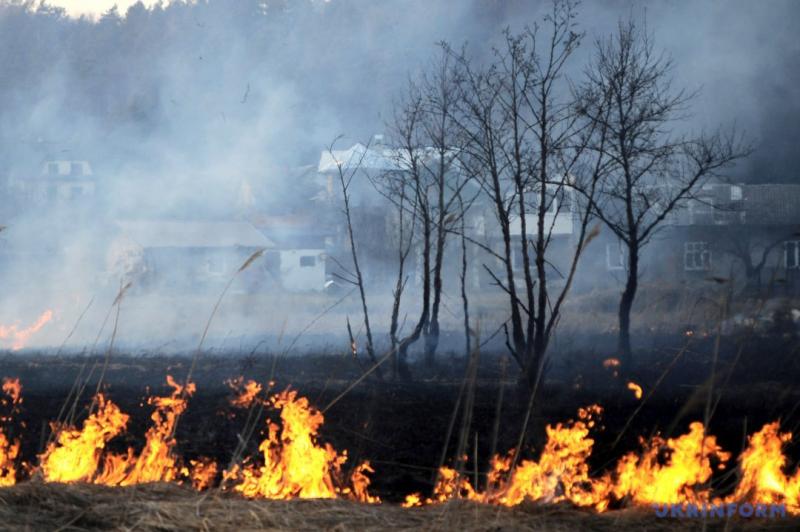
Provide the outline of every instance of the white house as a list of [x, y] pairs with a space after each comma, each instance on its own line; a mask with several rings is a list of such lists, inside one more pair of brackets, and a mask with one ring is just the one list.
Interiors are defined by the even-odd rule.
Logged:
[[13, 180], [12, 186], [24, 197], [36, 204], [64, 204], [77, 201], [84, 197], [93, 196], [96, 192], [97, 182], [90, 163], [83, 160], [50, 160], [42, 163], [38, 175], [19, 177]]
[[[203, 286], [211, 286], [226, 282], [255, 251], [275, 248], [274, 243], [248, 222], [230, 221], [142, 220], [117, 221], [118, 235], [112, 242], [107, 259], [108, 272], [113, 276], [135, 280], [139, 286], [145, 289], [182, 290], [196, 290]], [[253, 287], [269, 284], [278, 281], [269, 277], [269, 267], [262, 261], [242, 272], [242, 282]]]
[[283, 288], [290, 291], [320, 291], [324, 288], [326, 277], [325, 254], [323, 249], [286, 249], [278, 251], [280, 261], [280, 277]]

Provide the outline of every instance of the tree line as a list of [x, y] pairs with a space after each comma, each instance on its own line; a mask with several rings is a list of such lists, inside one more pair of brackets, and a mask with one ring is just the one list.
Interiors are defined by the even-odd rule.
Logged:
[[[632, 17], [620, 21], [614, 33], [593, 39], [591, 57], [578, 76], [572, 75], [576, 53], [587, 37], [576, 25], [576, 1], [556, 0], [542, 21], [519, 32], [505, 31], [500, 45], [488, 51], [440, 43], [438, 53], [421, 75], [411, 79], [396, 105], [390, 127], [396, 170], [371, 179], [397, 212], [398, 228], [396, 278], [390, 332], [395, 375], [408, 377], [407, 349], [421, 339], [426, 363], [432, 363], [438, 346], [443, 258], [451, 240], [463, 252], [461, 286], [467, 344], [476, 333], [470, 326], [466, 280], [466, 246], [478, 246], [488, 258], [480, 266], [504, 295], [511, 315], [504, 325], [506, 345], [527, 387], [535, 391], [547, 368], [547, 352], [584, 251], [602, 229], [614, 233], [624, 248], [626, 282], [619, 300], [617, 354], [626, 370], [632, 365], [631, 313], [638, 289], [640, 256], [660, 228], [710, 179], [721, 175], [751, 150], [734, 128], [688, 133], [686, 126], [694, 94], [673, 84], [674, 63], [666, 52], [657, 49], [644, 23]], [[398, 317], [407, 277], [407, 260], [413, 244], [422, 256], [419, 312], [406, 336], [398, 336]], [[565, 208], [567, 192], [572, 198], [573, 240], [566, 268], [555, 283], [550, 267], [556, 215]], [[471, 207], [479, 201], [488, 206], [499, 230], [499, 242], [489, 243], [473, 238], [464, 226]], [[351, 231], [351, 249], [359, 245]], [[349, 193], [342, 180], [345, 203]]]

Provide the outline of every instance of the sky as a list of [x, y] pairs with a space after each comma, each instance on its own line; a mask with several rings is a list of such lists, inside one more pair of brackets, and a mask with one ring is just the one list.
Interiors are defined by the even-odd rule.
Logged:
[[[129, 6], [133, 5], [138, 0], [53, 0], [48, 2], [51, 5], [64, 8], [69, 16], [76, 17], [86, 15], [92, 17], [96, 17], [101, 14], [116, 6], [120, 12], [125, 12]], [[159, 0], [143, 0], [142, 3], [149, 7], [157, 3]]]

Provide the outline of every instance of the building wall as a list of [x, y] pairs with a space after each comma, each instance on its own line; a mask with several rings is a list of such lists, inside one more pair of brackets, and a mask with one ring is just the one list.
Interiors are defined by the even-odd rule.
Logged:
[[324, 249], [293, 249], [293, 250], [280, 250], [280, 277], [283, 288], [290, 291], [322, 291], [326, 280], [325, 269], [325, 260]]
[[[166, 247], [144, 249], [142, 267], [138, 270], [139, 278], [133, 281], [136, 286], [145, 291], [153, 290], [169, 292], [216, 290], [223, 286], [243, 263], [257, 249], [238, 247], [204, 248], [184, 248]], [[249, 286], [239, 288], [256, 289], [265, 273], [257, 264], [254, 269], [239, 280]]]

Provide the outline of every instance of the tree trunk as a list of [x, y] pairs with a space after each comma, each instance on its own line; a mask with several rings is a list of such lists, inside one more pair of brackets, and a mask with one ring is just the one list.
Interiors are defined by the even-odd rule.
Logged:
[[[425, 363], [427, 368], [432, 368], [435, 360], [435, 356], [438, 346], [440, 333], [439, 316], [439, 312], [441, 303], [442, 285], [442, 276], [443, 258], [446, 234], [440, 226], [437, 236], [433, 278], [433, 299], [430, 320], [425, 332]], [[444, 223], [440, 220], [440, 224]]]
[[440, 331], [438, 318], [438, 314], [433, 314], [425, 335], [425, 364], [427, 368], [431, 368], [434, 366], [435, 358], [435, 354], [438, 347], [439, 337]]
[[633, 361], [630, 334], [630, 317], [633, 304], [636, 294], [638, 286], [638, 249], [632, 245], [629, 249], [629, 264], [626, 285], [621, 298], [619, 306], [619, 312], [618, 355], [622, 365], [626, 370], [630, 369]]
[[411, 377], [407, 363], [408, 357], [408, 349], [416, 342], [429, 326], [430, 318], [430, 298], [431, 294], [430, 257], [431, 248], [430, 237], [430, 221], [427, 217], [423, 217], [423, 263], [422, 270], [423, 280], [422, 311], [419, 319], [411, 333], [399, 342], [397, 354], [398, 358], [398, 373], [401, 379], [409, 381]]

